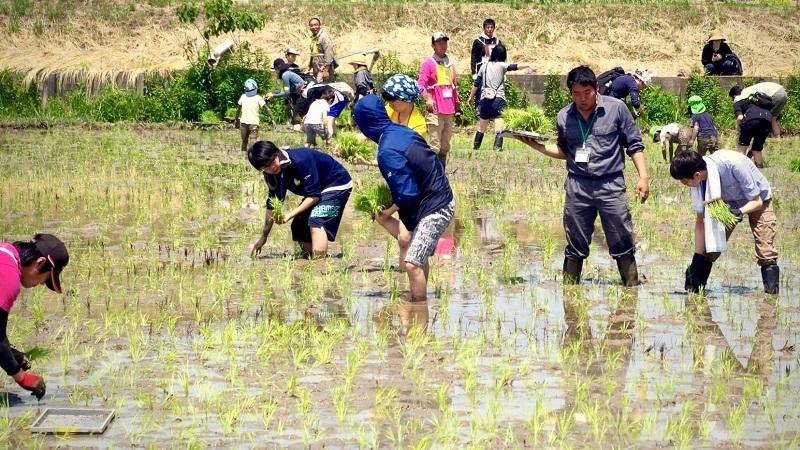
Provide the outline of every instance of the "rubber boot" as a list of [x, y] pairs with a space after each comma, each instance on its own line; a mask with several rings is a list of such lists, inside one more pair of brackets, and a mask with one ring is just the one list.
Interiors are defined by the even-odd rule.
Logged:
[[495, 134], [494, 145], [494, 150], [497, 151], [502, 151], [503, 143], [503, 139], [499, 134]]
[[640, 284], [638, 274], [638, 267], [634, 255], [624, 255], [616, 259], [617, 263], [618, 269], [622, 282], [623, 286], [630, 287], [638, 286]]
[[565, 257], [563, 265], [563, 284], [568, 285], [575, 284], [579, 284], [582, 270], [583, 260], [581, 259], [573, 259]]
[[693, 256], [690, 266], [686, 269], [685, 276], [685, 290], [690, 293], [697, 293], [701, 290], [704, 290], [713, 264], [703, 255], [695, 253]]
[[778, 264], [772, 264], [774, 265], [762, 266], [761, 269], [762, 277], [764, 288], [765, 293], [773, 295], [779, 294], [779, 290], [780, 270]]
[[484, 133], [477, 130], [474, 136], [473, 150], [477, 150], [480, 149], [484, 135]]

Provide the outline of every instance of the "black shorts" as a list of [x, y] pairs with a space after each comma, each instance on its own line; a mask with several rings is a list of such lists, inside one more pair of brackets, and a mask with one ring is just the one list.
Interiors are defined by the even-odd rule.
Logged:
[[481, 99], [478, 108], [478, 118], [484, 120], [493, 120], [499, 118], [506, 105], [506, 100], [497, 97], [493, 99]]
[[751, 119], [741, 123], [738, 144], [741, 146], [749, 146], [752, 140], [751, 151], [762, 151], [767, 137], [771, 131], [771, 122], [766, 119]]
[[291, 224], [292, 240], [298, 242], [311, 242], [311, 234], [310, 227], [316, 228], [321, 227], [325, 230], [329, 241], [335, 241], [338, 230], [345, 207], [351, 193], [351, 189], [344, 189], [346, 190], [327, 192], [321, 194], [320, 200], [316, 205], [297, 216], [293, 219]]

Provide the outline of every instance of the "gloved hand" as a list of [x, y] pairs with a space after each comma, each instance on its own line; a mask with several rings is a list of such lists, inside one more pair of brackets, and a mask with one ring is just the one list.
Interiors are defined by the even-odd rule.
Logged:
[[22, 378], [17, 381], [18, 385], [24, 389], [30, 391], [39, 401], [45, 395], [46, 391], [46, 387], [44, 382], [42, 378], [26, 371], [23, 371]]
[[730, 212], [736, 217], [736, 224], [740, 223], [743, 219], [743, 214], [740, 209], [732, 207], [729, 207]]
[[31, 369], [31, 367], [29, 358], [23, 353], [12, 347], [11, 346], [11, 351], [17, 363], [21, 369], [26, 371]]

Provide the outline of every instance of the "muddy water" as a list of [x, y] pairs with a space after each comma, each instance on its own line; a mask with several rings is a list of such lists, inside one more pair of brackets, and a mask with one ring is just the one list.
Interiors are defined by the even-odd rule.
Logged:
[[[788, 244], [781, 262], [785, 281], [778, 299], [764, 297], [748, 233], [738, 229], [731, 242], [732, 250], [715, 265], [705, 300], [682, 293], [682, 272], [689, 259], [685, 239], [657, 215], [636, 224], [643, 233], [637, 255], [646, 283], [635, 289], [622, 289], [599, 229], [579, 288], [563, 290], [559, 276], [564, 240], [557, 206], [529, 214], [505, 207], [496, 187], [478, 195], [482, 207], [461, 216], [437, 246], [427, 305], [404, 303], [405, 277], [397, 273], [396, 250], [378, 227], [349, 210], [328, 261], [294, 261], [287, 228], [276, 229], [262, 258], [252, 262], [245, 253], [262, 220], [263, 188], [259, 179], [232, 169], [236, 155], [225, 155], [226, 137], [176, 134], [176, 145], [198, 147], [201, 163], [211, 168], [210, 181], [195, 186], [196, 174], [176, 181], [156, 171], [126, 190], [105, 177], [96, 185], [111, 185], [111, 212], [97, 217], [96, 192], [74, 180], [76, 200], [66, 193], [63, 201], [81, 211], [79, 217], [49, 215], [47, 197], [3, 191], [12, 214], [2, 221], [4, 232], [16, 236], [43, 220], [70, 236], [74, 253], [69, 294], [57, 300], [38, 289], [26, 292], [13, 316], [15, 341], [53, 349], [53, 354], [35, 367], [48, 381], [48, 395], [39, 404], [27, 396], [8, 396], [12, 447], [27, 441], [47, 447], [100, 448], [121, 447], [302, 448], [409, 447], [424, 440], [436, 448], [597, 447], [658, 448], [669, 445], [706, 448], [790, 446], [800, 428], [797, 351], [800, 305], [794, 273], [796, 255]], [[112, 407], [118, 416], [103, 436], [35, 437], [19, 429], [47, 406]], [[133, 202], [146, 201], [152, 186], [164, 186], [148, 205], [159, 214], [113, 210], [115, 186]], [[469, 165], [453, 177], [455, 186], [473, 181]], [[492, 160], [493, 170], [510, 170], [522, 163]], [[524, 185], [526, 174], [516, 173], [507, 180]], [[140, 145], [134, 136], [109, 142]], [[675, 250], [665, 249], [656, 239], [673, 240]], [[559, 198], [557, 182], [543, 198]], [[23, 394], [8, 381], [0, 391]], [[345, 397], [343, 414], [337, 414], [338, 397]], [[79, 170], [80, 159], [60, 162]], [[794, 186], [784, 179], [779, 188], [789, 192]], [[331, 340], [329, 357], [318, 352]], [[663, 194], [673, 203], [681, 191]], [[189, 209], [180, 222], [172, 216]], [[358, 181], [369, 175], [354, 169]], [[147, 173], [148, 159], [137, 163]]]

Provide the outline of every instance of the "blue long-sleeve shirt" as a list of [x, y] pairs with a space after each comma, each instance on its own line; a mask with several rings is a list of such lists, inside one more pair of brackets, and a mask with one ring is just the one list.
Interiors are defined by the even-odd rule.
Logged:
[[393, 203], [398, 206], [401, 221], [409, 230], [413, 230], [422, 218], [447, 206], [453, 199], [453, 194], [440, 160], [418, 133], [405, 126], [392, 123], [386, 113], [385, 106], [375, 95], [369, 95], [362, 98], [354, 107], [353, 117], [360, 130], [369, 138], [378, 143], [378, 166], [391, 192]]
[[641, 106], [639, 95], [639, 90], [636, 84], [636, 82], [633, 76], [629, 74], [619, 75], [612, 83], [609, 94], [613, 97], [619, 99], [623, 99], [627, 96], [630, 96], [632, 106], [637, 109]]

